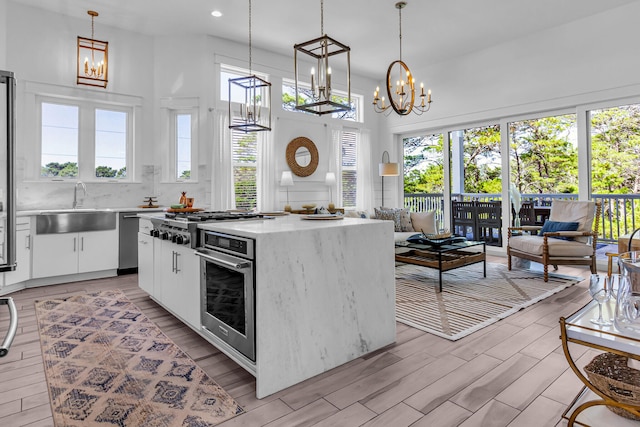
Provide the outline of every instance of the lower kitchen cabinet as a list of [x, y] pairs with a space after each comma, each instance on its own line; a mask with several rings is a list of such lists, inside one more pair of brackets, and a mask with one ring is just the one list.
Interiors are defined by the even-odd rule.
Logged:
[[[200, 323], [200, 263], [192, 248], [178, 245], [169, 241], [156, 240], [155, 247], [160, 247], [159, 256], [155, 258], [155, 290], [158, 291], [156, 298], [168, 309], [192, 326], [199, 329]], [[159, 252], [155, 250], [156, 256]]]
[[148, 234], [138, 232], [138, 283], [140, 288], [149, 294], [155, 296], [154, 281], [154, 238]]
[[8, 286], [27, 281], [31, 278], [31, 242], [30, 217], [17, 217], [16, 222], [16, 270], [4, 273], [4, 286]]
[[18, 229], [16, 232], [16, 269], [17, 270], [5, 273], [5, 286], [11, 285], [29, 280], [31, 277], [31, 233], [29, 229]]
[[117, 230], [109, 230], [107, 231], [96, 231], [77, 233], [43, 234], [35, 234], [33, 241], [33, 278], [40, 278], [71, 274], [117, 269], [118, 265], [118, 237]]

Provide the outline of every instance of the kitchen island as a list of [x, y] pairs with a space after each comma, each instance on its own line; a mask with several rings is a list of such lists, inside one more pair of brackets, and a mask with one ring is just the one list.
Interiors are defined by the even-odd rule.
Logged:
[[226, 343], [200, 329], [200, 334], [256, 377], [256, 397], [262, 398], [395, 342], [395, 284], [393, 246], [393, 222], [350, 218], [335, 220], [306, 220], [297, 214], [272, 219], [241, 222], [226, 222], [198, 225], [198, 229], [219, 232], [255, 240], [255, 363]]

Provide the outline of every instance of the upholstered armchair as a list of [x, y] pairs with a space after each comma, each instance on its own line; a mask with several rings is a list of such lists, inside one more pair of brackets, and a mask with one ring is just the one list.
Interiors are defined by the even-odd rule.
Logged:
[[[548, 266], [552, 264], [557, 271], [557, 265], [589, 265], [592, 273], [596, 274], [596, 247], [601, 209], [600, 203], [588, 201], [569, 201], [557, 200], [552, 203], [549, 220], [541, 227], [535, 226], [509, 227], [508, 232], [508, 243], [507, 247], [508, 269], [512, 268], [511, 256], [542, 263], [544, 267], [544, 281], [548, 282]], [[527, 231], [538, 231], [537, 235], [527, 234]]]

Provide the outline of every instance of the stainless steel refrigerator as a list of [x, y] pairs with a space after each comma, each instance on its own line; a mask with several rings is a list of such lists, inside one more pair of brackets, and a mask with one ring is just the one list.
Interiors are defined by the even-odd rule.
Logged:
[[[0, 273], [15, 270], [16, 266], [16, 245], [15, 240], [16, 206], [14, 169], [15, 161], [15, 95], [16, 85], [14, 73], [0, 70]], [[18, 320], [16, 306], [11, 297], [0, 298], [0, 306], [8, 305], [10, 317], [10, 323], [5, 336], [0, 346], [0, 357], [6, 356], [16, 333]], [[3, 279], [0, 275], [0, 284]]]
[[15, 162], [15, 93], [16, 85], [14, 73], [0, 70], [0, 157], [0, 272], [15, 270], [16, 247], [15, 242], [15, 224], [16, 208], [14, 168]]

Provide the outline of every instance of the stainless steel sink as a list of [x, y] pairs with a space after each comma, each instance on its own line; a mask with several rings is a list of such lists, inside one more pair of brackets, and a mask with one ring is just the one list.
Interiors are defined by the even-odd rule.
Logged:
[[74, 210], [60, 210], [42, 211], [36, 218], [36, 234], [49, 234], [79, 232], [94, 231], [112, 230], [116, 228], [117, 212], [108, 210], [82, 209], [76, 209]]

